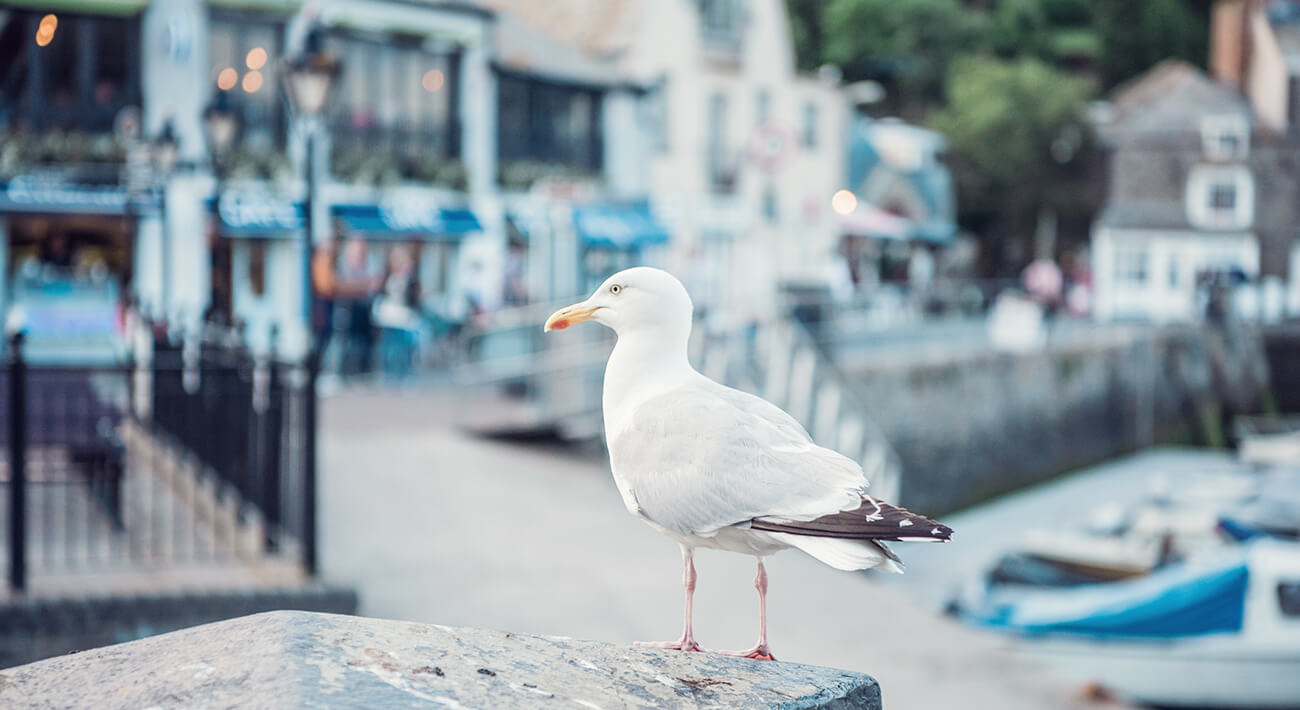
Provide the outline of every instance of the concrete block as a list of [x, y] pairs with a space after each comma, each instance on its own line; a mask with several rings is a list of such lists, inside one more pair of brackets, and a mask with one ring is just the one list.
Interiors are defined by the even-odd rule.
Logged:
[[827, 668], [735, 658], [709, 653], [685, 653], [558, 638], [306, 612], [276, 611], [205, 625], [0, 671], [0, 707], [48, 708], [299, 707], [346, 708], [444, 707], [457, 708], [631, 708], [742, 707], [880, 709], [880, 688], [870, 676]]

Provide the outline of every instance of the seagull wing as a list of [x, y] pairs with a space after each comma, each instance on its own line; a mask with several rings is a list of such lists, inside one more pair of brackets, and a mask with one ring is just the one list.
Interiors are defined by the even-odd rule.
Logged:
[[846, 511], [854, 511], [861, 507], [867, 482], [860, 466], [849, 458], [813, 443], [806, 431], [790, 415], [763, 399], [708, 381], [677, 388], [646, 401], [633, 412], [629, 425], [610, 441], [611, 466], [625, 497], [637, 512], [659, 526], [681, 534], [711, 536], [721, 528], [770, 516], [784, 522], [811, 521]]

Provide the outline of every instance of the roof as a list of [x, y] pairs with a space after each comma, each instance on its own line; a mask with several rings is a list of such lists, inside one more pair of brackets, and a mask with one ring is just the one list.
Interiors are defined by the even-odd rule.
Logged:
[[637, 24], [636, 20], [641, 5], [635, 0], [547, 0], [543, 2], [536, 0], [476, 0], [479, 4], [499, 13], [512, 15], [521, 22], [551, 38], [592, 56], [606, 56], [616, 53], [628, 45]]
[[1117, 228], [1150, 229], [1190, 229], [1183, 200], [1147, 200], [1143, 201], [1110, 201], [1095, 221], [1098, 226]]
[[1107, 130], [1124, 132], [1133, 131], [1147, 132], [1160, 131], [1199, 130], [1201, 117], [1212, 114], [1237, 113], [1249, 116], [1251, 112], [1247, 101], [1232, 88], [1214, 81], [1197, 68], [1181, 60], [1165, 60], [1144, 74], [1121, 85], [1112, 94], [1114, 117]]
[[502, 12], [496, 17], [496, 43], [499, 65], [509, 70], [541, 76], [551, 80], [603, 85], [619, 83], [620, 79], [613, 62], [586, 54], [577, 47], [538, 30], [509, 12]]

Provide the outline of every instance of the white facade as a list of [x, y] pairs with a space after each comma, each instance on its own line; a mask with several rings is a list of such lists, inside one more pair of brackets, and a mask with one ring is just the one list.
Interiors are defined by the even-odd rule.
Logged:
[[1094, 233], [1092, 244], [1093, 274], [1095, 292], [1094, 315], [1100, 320], [1144, 320], [1156, 322], [1175, 322], [1198, 320], [1203, 314], [1204, 305], [1196, 281], [1197, 274], [1209, 269], [1239, 268], [1252, 278], [1259, 273], [1259, 246], [1255, 236], [1248, 232], [1213, 233], [1193, 230], [1146, 230], [1099, 227]]
[[[662, 92], [651, 101], [659, 110], [646, 113], [652, 135], [657, 134], [650, 162], [650, 187], [653, 201], [673, 234], [668, 266], [684, 277], [703, 303], [727, 312], [732, 318], [747, 319], [772, 309], [780, 282], [821, 280], [839, 236], [829, 199], [844, 184], [849, 108], [836, 83], [797, 75], [788, 18], [782, 0], [715, 2], [734, 18], [735, 51], [706, 35], [701, 3], [685, 0], [636, 3], [623, 26], [627, 42], [619, 63], [629, 76]], [[734, 171], [734, 189], [716, 190], [710, 162], [720, 159], [726, 171]]]

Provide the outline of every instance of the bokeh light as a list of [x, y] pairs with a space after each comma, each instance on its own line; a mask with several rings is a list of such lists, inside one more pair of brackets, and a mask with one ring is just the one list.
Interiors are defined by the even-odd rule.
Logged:
[[257, 71], [249, 71], [244, 77], [242, 84], [243, 90], [247, 93], [256, 93], [262, 86], [263, 82], [263, 78], [261, 73]]
[[57, 16], [53, 14], [48, 14], [44, 16], [39, 24], [35, 37], [37, 45], [43, 47], [48, 45], [52, 40], [57, 28], [58, 20]]
[[850, 214], [857, 208], [858, 200], [855, 194], [849, 190], [845, 189], [841, 189], [834, 193], [831, 203], [833, 209], [837, 214], [844, 215]]
[[256, 47], [248, 52], [246, 56], [246, 64], [249, 69], [254, 70], [260, 70], [265, 64], [267, 60], [267, 53], [265, 49], [261, 47]]
[[424, 74], [422, 78], [421, 84], [424, 89], [431, 92], [435, 92], [441, 89], [444, 84], [445, 78], [443, 72], [437, 69], [431, 69]]
[[227, 67], [220, 72], [217, 77], [217, 82], [218, 88], [224, 91], [232, 89], [238, 83], [238, 73], [233, 67]]

